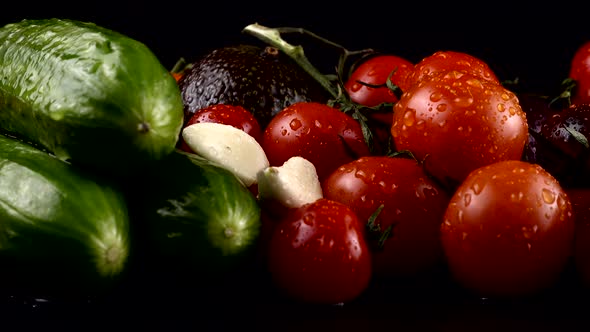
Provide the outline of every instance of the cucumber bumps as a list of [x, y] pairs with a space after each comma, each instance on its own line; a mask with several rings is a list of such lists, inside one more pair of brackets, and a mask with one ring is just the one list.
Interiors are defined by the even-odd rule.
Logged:
[[161, 159], [173, 151], [179, 136], [183, 120], [183, 104], [179, 89], [174, 78], [147, 46], [131, 38], [92, 23], [61, 19], [41, 19], [37, 20], [23, 20], [0, 27], [0, 130], [43, 148], [56, 155], [60, 159], [118, 173], [134, 170], [145, 162]]

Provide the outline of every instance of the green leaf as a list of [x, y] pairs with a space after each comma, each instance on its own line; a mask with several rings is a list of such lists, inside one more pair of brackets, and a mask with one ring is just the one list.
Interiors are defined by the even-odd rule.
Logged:
[[586, 136], [585, 136], [581, 133], [578, 131], [574, 129], [569, 126], [565, 126], [565, 128], [576, 140], [577, 141], [583, 145], [584, 147], [589, 148], [590, 146], [589, 142]]

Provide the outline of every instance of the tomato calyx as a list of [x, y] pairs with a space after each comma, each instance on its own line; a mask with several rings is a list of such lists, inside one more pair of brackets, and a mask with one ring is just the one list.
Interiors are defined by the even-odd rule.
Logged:
[[368, 233], [369, 244], [373, 250], [382, 251], [384, 247], [386, 240], [393, 236], [393, 230], [395, 223], [391, 224], [383, 230], [381, 229], [381, 225], [375, 221], [383, 209], [385, 204], [380, 204], [377, 208], [369, 218], [367, 222], [366, 226]]
[[184, 57], [180, 57], [174, 65], [170, 71], [170, 72], [177, 82], [183, 77], [185, 72], [192, 67], [192, 63], [188, 63]]

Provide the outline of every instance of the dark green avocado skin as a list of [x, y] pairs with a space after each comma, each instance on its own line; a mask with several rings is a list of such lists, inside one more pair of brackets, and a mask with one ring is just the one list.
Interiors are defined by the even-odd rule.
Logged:
[[240, 45], [217, 48], [195, 61], [179, 83], [184, 104], [185, 124], [196, 111], [213, 104], [223, 104], [240, 105], [252, 112], [262, 128], [266, 127], [272, 117], [286, 107], [294, 103], [305, 101], [327, 102], [329, 95], [327, 91], [314, 79], [285, 54], [269, 47], [264, 48], [253, 45], [241, 44]]

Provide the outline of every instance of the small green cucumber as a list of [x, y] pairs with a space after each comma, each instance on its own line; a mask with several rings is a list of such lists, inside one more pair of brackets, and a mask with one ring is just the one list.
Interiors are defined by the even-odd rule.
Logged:
[[141, 172], [126, 191], [133, 220], [140, 220], [136, 228], [143, 245], [137, 250], [145, 257], [146, 269], [151, 273], [142, 273], [143, 279], [158, 275], [165, 279], [176, 279], [175, 284], [182, 286], [185, 293], [211, 283], [196, 281], [215, 280], [254, 262], [257, 257], [262, 224], [260, 207], [255, 197], [236, 175], [216, 163], [202, 157], [177, 150], [166, 158]]
[[36, 296], [62, 296], [93, 295], [114, 285], [126, 272], [131, 243], [129, 213], [124, 195], [110, 180], [74, 166], [13, 137], [0, 135], [0, 272], [0, 284], [4, 291], [29, 292]]
[[85, 164], [115, 172], [132, 170], [146, 161], [158, 160], [172, 152], [178, 140], [183, 121], [183, 104], [178, 85], [170, 73], [146, 45], [125, 35], [89, 22], [53, 18], [49, 19], [22, 20], [0, 27], [0, 130], [46, 149], [61, 159]]

